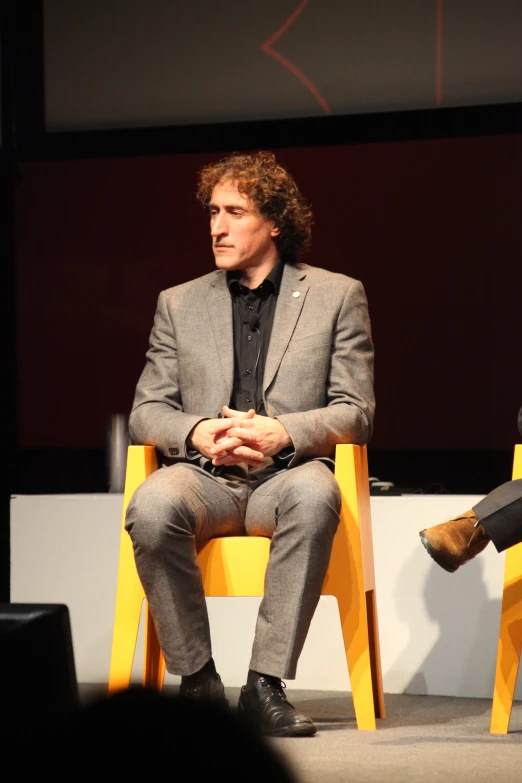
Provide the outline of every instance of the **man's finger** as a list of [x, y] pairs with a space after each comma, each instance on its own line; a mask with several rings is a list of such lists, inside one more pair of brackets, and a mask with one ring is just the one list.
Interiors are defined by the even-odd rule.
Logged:
[[256, 460], [250, 460], [243, 457], [236, 457], [229, 455], [218, 460], [213, 460], [213, 465], [224, 465], [229, 466], [238, 464], [242, 463], [246, 463], [250, 465], [255, 468], [262, 466], [262, 461]]
[[262, 462], [264, 458], [263, 453], [252, 448], [248, 446], [242, 445], [231, 450], [231, 453], [235, 456], [241, 457], [241, 459], [246, 460], [253, 460], [258, 462]]
[[263, 464], [263, 460], [259, 459], [252, 459], [247, 457], [241, 456], [236, 456], [232, 454], [227, 454], [221, 457], [215, 457], [212, 461], [212, 465], [237, 465], [241, 462], [245, 462], [255, 468], [259, 468]]
[[227, 433], [228, 436], [232, 438], [239, 438], [243, 440], [257, 440], [253, 436], [252, 427], [255, 426], [254, 424], [249, 422], [245, 422], [244, 424], [239, 424], [230, 428]]
[[223, 419], [214, 426], [209, 429], [209, 433], [215, 437], [221, 433], [225, 432], [237, 423], [234, 419]]
[[230, 457], [234, 457], [237, 462], [246, 461], [252, 464], [260, 465], [263, 461], [264, 457], [263, 453], [245, 445], [240, 445], [238, 446], [217, 454], [213, 457], [212, 462], [214, 464], [224, 464], [224, 460], [226, 460]]
[[233, 427], [237, 428], [250, 427], [254, 424], [251, 418], [247, 420], [244, 418], [228, 418], [221, 421], [213, 427], [208, 430], [215, 437], [221, 433], [229, 430]]
[[235, 417], [242, 418], [254, 418], [255, 414], [255, 410], [250, 408], [248, 412], [239, 411], [231, 408], [225, 405], [222, 409], [224, 414], [227, 418], [231, 418]]
[[[258, 450], [257, 444], [253, 443], [247, 439], [233, 438], [225, 440], [217, 446], [213, 447], [210, 451], [211, 455], [218, 457], [228, 452], [235, 453], [238, 448], [249, 449], [249, 454], [255, 458], [263, 459], [263, 453]], [[248, 453], [244, 451], [243, 454]]]
[[214, 435], [214, 437], [219, 434], [227, 431], [233, 424], [230, 419], [223, 419], [215, 425], [209, 429], [209, 433]]
[[246, 445], [255, 450], [260, 449], [256, 439], [251, 436], [248, 431], [238, 428], [233, 431], [236, 434], [228, 433], [220, 439], [216, 441], [215, 445], [210, 449], [210, 453], [217, 454], [224, 451], [228, 451], [239, 446]]
[[238, 438], [225, 437], [210, 449], [210, 453], [214, 455], [219, 455], [232, 449], [244, 444], [244, 441]]

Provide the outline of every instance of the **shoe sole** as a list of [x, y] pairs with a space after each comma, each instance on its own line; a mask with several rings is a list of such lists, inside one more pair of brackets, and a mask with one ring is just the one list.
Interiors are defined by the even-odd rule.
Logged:
[[237, 715], [254, 731], [268, 737], [309, 737], [314, 736], [317, 732], [317, 726], [304, 723], [280, 727], [273, 729], [267, 730], [256, 720], [251, 718], [238, 706], [237, 711]]
[[269, 737], [313, 737], [317, 732], [317, 728], [305, 724], [301, 726], [292, 726], [266, 731], [260, 730], [263, 735]]
[[449, 564], [449, 563], [439, 556], [437, 552], [433, 549], [428, 539], [425, 534], [426, 530], [425, 529], [419, 533], [422, 543], [429, 554], [436, 563], [441, 567], [448, 572], [453, 573], [457, 570], [457, 567]]

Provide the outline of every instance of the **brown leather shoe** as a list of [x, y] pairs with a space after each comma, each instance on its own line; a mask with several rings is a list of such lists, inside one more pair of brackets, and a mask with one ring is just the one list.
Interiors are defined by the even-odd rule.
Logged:
[[276, 737], [303, 737], [314, 736], [318, 730], [310, 718], [298, 712], [288, 700], [284, 692], [285, 684], [278, 678], [270, 676], [262, 676], [251, 685], [242, 687], [238, 704], [238, 714], [248, 723], [264, 735]]
[[459, 567], [475, 557], [486, 547], [490, 540], [482, 525], [473, 511], [469, 510], [450, 520], [420, 531], [419, 535], [425, 548], [437, 564], [449, 572], [455, 572]]

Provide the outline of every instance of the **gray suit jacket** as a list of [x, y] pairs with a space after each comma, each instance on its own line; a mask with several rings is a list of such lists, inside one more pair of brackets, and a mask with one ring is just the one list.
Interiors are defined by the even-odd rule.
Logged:
[[[279, 418], [292, 440], [295, 451], [289, 467], [311, 458], [334, 456], [336, 443], [365, 444], [370, 438], [374, 414], [373, 365], [374, 354], [366, 296], [362, 284], [353, 278], [304, 264], [291, 265], [285, 264], [266, 362], [263, 387], [265, 409], [268, 415]], [[209, 274], [161, 292], [159, 296], [144, 369], [139, 379], [129, 420], [129, 431], [133, 443], [154, 445], [163, 457], [187, 460], [186, 439], [193, 427], [202, 419], [217, 417], [231, 398], [234, 367], [232, 305], [224, 271], [216, 270]]]

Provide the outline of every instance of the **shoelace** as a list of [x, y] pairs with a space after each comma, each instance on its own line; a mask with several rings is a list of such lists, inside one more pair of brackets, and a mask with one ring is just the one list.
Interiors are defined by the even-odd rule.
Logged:
[[477, 520], [477, 522], [473, 524], [473, 530], [467, 545], [468, 552], [472, 544], [476, 539], [481, 537], [483, 533], [483, 529], [481, 525], [480, 520]]
[[293, 707], [288, 700], [284, 691], [287, 687], [285, 682], [277, 678], [267, 677], [266, 676], [261, 678], [261, 683], [263, 687], [270, 691], [270, 695], [282, 698], [289, 704], [289, 706]]

